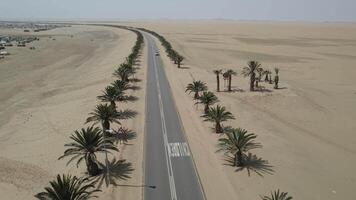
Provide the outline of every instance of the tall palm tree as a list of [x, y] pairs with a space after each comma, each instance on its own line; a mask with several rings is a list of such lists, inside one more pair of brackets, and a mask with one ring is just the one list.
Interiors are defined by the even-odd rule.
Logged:
[[89, 182], [88, 178], [77, 178], [76, 176], [66, 175], [57, 175], [57, 179], [50, 182], [50, 187], [44, 187], [45, 192], [42, 192], [35, 195], [36, 198], [40, 200], [87, 200], [98, 196], [93, 195], [101, 190], [96, 189], [94, 184]]
[[113, 107], [107, 104], [100, 104], [95, 107], [95, 108], [93, 112], [89, 113], [90, 116], [87, 118], [86, 123], [93, 122], [94, 124], [101, 123], [104, 134], [108, 133], [105, 131], [110, 130], [110, 123], [112, 123], [121, 124], [119, 120], [123, 120], [132, 118], [138, 114], [134, 111], [129, 109], [117, 111], [116, 108]]
[[259, 62], [255, 61], [249, 61], [248, 64], [248, 66], [244, 67], [242, 73], [245, 77], [249, 76], [250, 78], [250, 91], [254, 91], [255, 82], [256, 76], [256, 71], [257, 73], [260, 69], [258, 68], [261, 68], [261, 64]]
[[101, 123], [104, 134], [106, 134], [105, 130], [106, 131], [110, 129], [110, 123], [112, 123], [114, 122], [118, 124], [122, 124], [119, 121], [120, 117], [120, 113], [116, 110], [116, 108], [111, 106], [107, 104], [101, 104], [97, 105], [94, 111], [90, 113], [90, 117], [87, 118], [86, 123], [93, 122], [95, 123], [93, 124], [100, 123]]
[[216, 95], [212, 92], [208, 91], [209, 92], [203, 92], [203, 93], [198, 99], [199, 101], [195, 104], [203, 104], [205, 105], [204, 112], [205, 114], [208, 113], [209, 109], [209, 105], [210, 106], [216, 103], [217, 101], [218, 103], [218, 99]]
[[110, 85], [112, 86], [116, 88], [116, 89], [121, 91], [125, 91], [131, 88], [130, 87], [130, 86], [128, 82], [120, 80], [116, 80]]
[[178, 64], [178, 68], [180, 68], [181, 64], [181, 63], [184, 59], [184, 57], [180, 55], [177, 55], [176, 58], [176, 63]]
[[130, 65], [126, 63], [121, 64], [118, 68], [117, 68], [113, 74], [115, 76], [121, 79], [122, 81], [129, 82], [129, 76], [133, 75], [135, 71], [134, 72], [134, 68]]
[[104, 139], [101, 130], [97, 127], [89, 127], [86, 129], [83, 128], [79, 131], [74, 131], [76, 132], [69, 137], [74, 142], [64, 145], [69, 148], [65, 151], [63, 156], [58, 158], [61, 159], [68, 156], [72, 156], [72, 157], [67, 164], [77, 159], [77, 167], [84, 159], [87, 166], [87, 170], [90, 176], [94, 176], [99, 174], [99, 170], [95, 153], [99, 152], [103, 153], [107, 153], [111, 150], [118, 151], [118, 150], [114, 145], [112, 141]]
[[109, 102], [112, 107], [116, 108], [116, 103], [114, 102], [119, 101], [123, 98], [124, 94], [123, 90], [118, 89], [117, 87], [111, 86], [107, 86], [103, 92], [103, 94], [97, 97], [97, 98], [103, 102]]
[[279, 69], [278, 68], [274, 68], [275, 72], [274, 82], [275, 86], [274, 84], [274, 89], [278, 89], [279, 77]]
[[226, 108], [223, 106], [218, 105], [215, 107], [210, 107], [207, 113], [202, 116], [206, 119], [203, 121], [210, 121], [215, 123], [215, 132], [218, 133], [222, 133], [223, 131], [223, 127], [222, 129], [221, 123], [230, 119], [235, 119], [231, 112], [226, 111]]
[[188, 84], [188, 86], [186, 88], [186, 93], [188, 90], [190, 95], [191, 92], [194, 92], [194, 99], [198, 99], [199, 97], [199, 92], [202, 92], [207, 90], [207, 88], [206, 83], [205, 83], [201, 81], [193, 81], [192, 83]]
[[239, 128], [234, 128], [236, 129], [231, 129], [226, 131], [225, 136], [226, 134], [226, 138], [220, 138], [219, 141], [219, 150], [221, 151], [225, 151], [226, 153], [230, 153], [234, 155], [235, 166], [242, 166], [244, 165], [243, 161], [243, 157], [247, 151], [251, 150], [252, 149], [261, 147], [262, 146], [258, 143], [254, 143], [256, 142], [254, 141], [257, 136], [256, 135], [252, 133], [248, 133], [247, 130]]
[[222, 70], [220, 69], [215, 70], [213, 71], [216, 76], [217, 86], [217, 92], [221, 91], [220, 90], [220, 75], [222, 72]]
[[224, 81], [224, 87], [225, 89], [228, 82], [229, 78], [229, 74], [226, 72], [222, 73], [222, 74]]
[[232, 77], [233, 76], [237, 75], [237, 73], [231, 69], [230, 69], [225, 72], [228, 78], [228, 91], [230, 92], [231, 91]]
[[290, 200], [294, 199], [290, 196], [289, 196], [287, 192], [280, 192], [279, 189], [277, 191], [271, 192], [270, 196], [264, 196], [262, 197], [261, 195], [261, 199], [264, 200]]

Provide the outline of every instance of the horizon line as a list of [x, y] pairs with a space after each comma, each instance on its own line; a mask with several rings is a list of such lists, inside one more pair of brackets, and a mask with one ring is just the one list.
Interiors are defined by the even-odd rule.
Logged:
[[120, 22], [127, 21], [131, 22], [150, 21], [219, 21], [242, 22], [277, 22], [308, 23], [356, 23], [356, 20], [299, 20], [267, 19], [243, 19], [221, 18], [193, 18], [189, 19], [189, 18], [184, 19], [176, 18], [87, 18], [83, 17], [73, 18], [59, 18], [51, 17], [47, 18], [39, 17], [27, 18], [23, 18], [19, 17], [13, 18], [0, 17], [0, 22], [43, 22], [47, 21], [56, 22], [56, 21], [61, 22], [66, 22], [81, 21], [86, 22], [90, 21], [97, 22]]

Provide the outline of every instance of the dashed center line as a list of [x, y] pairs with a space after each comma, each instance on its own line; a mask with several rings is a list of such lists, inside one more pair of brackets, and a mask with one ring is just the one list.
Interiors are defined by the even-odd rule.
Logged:
[[181, 157], [190, 156], [189, 148], [187, 144], [187, 143], [183, 142], [185, 143], [171, 143], [167, 144], [169, 145], [169, 156], [172, 157]]

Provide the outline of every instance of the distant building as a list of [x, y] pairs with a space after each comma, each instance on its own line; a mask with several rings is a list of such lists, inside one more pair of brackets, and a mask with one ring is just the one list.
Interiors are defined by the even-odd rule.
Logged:
[[0, 57], [1, 56], [9, 55], [10, 54], [6, 51], [1, 51], [0, 53]]
[[26, 46], [25, 42], [18, 42], [17, 46], [20, 47], [25, 47]]

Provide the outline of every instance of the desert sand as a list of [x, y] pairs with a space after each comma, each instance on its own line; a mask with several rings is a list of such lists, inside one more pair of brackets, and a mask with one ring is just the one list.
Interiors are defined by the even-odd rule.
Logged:
[[[174, 48], [186, 58], [182, 69], [178, 69], [166, 57], [162, 56], [166, 65], [166, 71], [202, 183], [208, 199], [258, 199], [260, 195], [268, 194], [270, 190], [280, 189], [287, 192], [296, 199], [356, 199], [356, 174], [354, 170], [356, 166], [356, 123], [356, 24], [248, 22], [220, 21], [162, 21], [158, 22], [129, 23], [133, 26], [140, 26], [158, 32], [171, 42]], [[213, 133], [211, 123], [203, 122], [201, 118], [203, 106], [196, 107], [191, 97], [184, 92], [186, 85], [194, 80], [201, 80], [207, 83], [211, 92], [216, 90], [215, 76], [212, 71], [216, 69], [231, 69], [239, 73], [233, 80], [233, 93], [224, 92], [216, 93], [220, 100], [219, 104], [226, 106], [237, 119], [224, 124], [226, 126], [241, 127], [258, 135], [257, 141], [264, 147], [250, 152], [258, 158], [250, 168], [250, 175], [246, 168], [238, 171], [224, 160], [224, 154], [216, 152], [218, 135]], [[280, 90], [274, 90], [272, 85], [261, 83], [266, 88], [265, 92], [248, 92], [248, 79], [241, 76], [241, 69], [250, 60], [260, 61], [265, 69], [280, 68]]]
[[[198, 172], [208, 199], [256, 199], [272, 190], [279, 189], [287, 192], [296, 199], [355, 199], [356, 173], [356, 138], [354, 134], [356, 114], [356, 24], [249, 22], [222, 21], [146, 21], [121, 24], [148, 28], [165, 36], [186, 59], [182, 69], [178, 69], [162, 54], [169, 80]], [[0, 61], [0, 192], [3, 199], [29, 199], [42, 190], [57, 173], [69, 173], [82, 175], [85, 170], [85, 166], [65, 165], [67, 160], [56, 160], [64, 151], [63, 145], [69, 141], [69, 136], [74, 130], [82, 128], [88, 114], [98, 102], [95, 97], [113, 80], [112, 71], [128, 54], [135, 41], [135, 34], [120, 29], [86, 26], [56, 29], [44, 33], [40, 41], [34, 43], [36, 50], [13, 48], [11, 56]], [[239, 73], [233, 80], [233, 92], [215, 92], [221, 103], [237, 118], [224, 124], [225, 126], [242, 127], [258, 135], [257, 139], [264, 147], [250, 152], [261, 159], [250, 167], [250, 174], [246, 168], [238, 171], [227, 163], [223, 154], [216, 152], [218, 135], [213, 133], [211, 123], [201, 121], [203, 106], [195, 106], [191, 96], [184, 92], [186, 85], [194, 79], [205, 81], [212, 92], [216, 89], [214, 69], [235, 69]], [[134, 92], [140, 99], [136, 102], [127, 104], [122, 108], [134, 108], [140, 114], [134, 119], [123, 123], [137, 133], [137, 138], [129, 145], [120, 147], [120, 152], [113, 155], [118, 159], [126, 159], [134, 171], [127, 172], [130, 178], [118, 181], [119, 187], [105, 188], [99, 199], [142, 199], [142, 155], [145, 87], [145, 70], [141, 69], [137, 75], [143, 81], [138, 83], [142, 89]], [[248, 78], [242, 77], [241, 70], [248, 60], [259, 60], [266, 69], [280, 68], [280, 90], [274, 90], [272, 85], [262, 82], [266, 92], [248, 92]], [[141, 66], [146, 66], [144, 52]], [[48, 38], [49, 34], [55, 37], [55, 41]]]
[[[1, 199], [34, 199], [33, 195], [42, 191], [57, 174], [66, 173], [82, 176], [86, 170], [84, 164], [77, 168], [73, 163], [66, 166], [68, 159], [56, 160], [65, 152], [64, 144], [70, 142], [69, 136], [76, 130], [88, 126], [83, 124], [88, 115], [99, 102], [96, 98], [106, 86], [116, 79], [111, 74], [130, 52], [136, 40], [136, 35], [130, 31], [113, 28], [88, 26], [74, 26], [37, 33], [25, 33], [37, 35], [41, 40], [33, 42], [28, 46], [36, 46], [35, 51], [27, 48], [10, 47], [6, 50], [12, 54], [0, 61], [0, 187]], [[120, 152], [111, 154], [109, 158], [125, 159], [129, 169], [126, 173], [128, 180], [116, 180], [117, 185], [123, 183], [136, 186], [142, 184], [142, 150], [145, 92], [145, 81], [137, 83], [141, 90], [135, 91], [131, 94], [140, 98], [137, 102], [121, 105], [122, 109], [128, 108], [135, 109], [138, 113], [135, 119], [126, 121], [122, 124], [137, 133], [136, 141], [129, 141], [130, 145], [119, 145]], [[104, 192], [99, 194], [101, 199], [138, 199], [142, 196], [140, 187], [115, 187], [111, 186], [102, 188]], [[22, 31], [17, 30], [1, 29], [0, 34], [23, 35]], [[145, 71], [140, 69], [136, 78], [144, 79]], [[146, 61], [142, 60], [142, 65]]]

